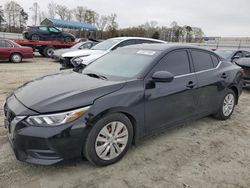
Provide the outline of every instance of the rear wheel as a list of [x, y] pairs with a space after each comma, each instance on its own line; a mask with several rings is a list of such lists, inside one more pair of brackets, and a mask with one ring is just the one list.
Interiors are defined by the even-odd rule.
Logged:
[[216, 118], [220, 120], [227, 120], [232, 114], [234, 110], [236, 102], [236, 96], [233, 90], [229, 89], [230, 90], [227, 90], [222, 99], [221, 104], [220, 102], [220, 107], [218, 111], [215, 115]]
[[31, 40], [35, 41], [39, 41], [40, 40], [40, 36], [36, 34], [34, 34], [31, 36]]
[[22, 60], [22, 56], [20, 54], [16, 53], [15, 53], [11, 55], [10, 60], [11, 62], [16, 63], [20, 63]]
[[72, 38], [70, 37], [65, 37], [64, 41], [68, 43], [69, 42], [73, 42]]
[[54, 47], [50, 46], [48, 46], [43, 49], [43, 53], [45, 57], [51, 57], [54, 52]]
[[104, 117], [97, 122], [93, 127], [89, 134], [85, 144], [84, 153], [86, 158], [91, 162], [96, 165], [100, 166], [104, 166], [112, 164], [118, 161], [125, 155], [129, 148], [132, 142], [133, 134], [133, 128], [131, 123], [129, 119], [125, 115], [116, 113], [118, 114], [111, 114]]

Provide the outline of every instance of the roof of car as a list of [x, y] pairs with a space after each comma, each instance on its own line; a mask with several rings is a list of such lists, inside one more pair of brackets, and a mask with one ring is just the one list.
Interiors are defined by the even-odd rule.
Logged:
[[114, 37], [116, 38], [111, 38], [114, 39], [122, 40], [135, 39], [140, 39], [147, 40], [156, 41], [164, 43], [168, 43], [165, 41], [156, 39], [143, 37]]
[[[210, 50], [200, 47], [189, 45], [184, 44], [168, 43], [161, 44], [157, 43], [159, 44], [153, 43], [155, 44], [144, 44], [132, 45], [124, 47], [123, 48], [137, 49], [148, 50], [164, 51], [166, 50], [175, 49], [188, 48], [199, 49], [203, 50], [210, 51]], [[212, 50], [211, 51], [212, 53]]]

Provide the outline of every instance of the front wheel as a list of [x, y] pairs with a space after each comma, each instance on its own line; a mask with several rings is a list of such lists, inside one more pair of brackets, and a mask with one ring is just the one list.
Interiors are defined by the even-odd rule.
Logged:
[[111, 114], [104, 117], [97, 122], [93, 127], [89, 134], [85, 144], [84, 153], [85, 157], [91, 162], [96, 165], [100, 166], [104, 166], [112, 164], [118, 161], [125, 155], [129, 148], [132, 142], [133, 134], [133, 128], [131, 123], [128, 117], [122, 114], [118, 113], [116, 114]]
[[227, 90], [222, 99], [221, 104], [220, 102], [220, 107], [218, 111], [215, 115], [216, 118], [220, 120], [225, 120], [229, 119], [233, 112], [235, 107], [236, 101], [236, 96], [233, 90], [229, 89], [230, 90]]
[[72, 38], [70, 37], [65, 37], [64, 41], [67, 43], [73, 42]]

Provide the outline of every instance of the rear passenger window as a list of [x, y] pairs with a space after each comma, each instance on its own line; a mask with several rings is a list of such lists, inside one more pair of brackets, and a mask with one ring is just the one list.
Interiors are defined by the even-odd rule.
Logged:
[[219, 60], [215, 55], [211, 55], [212, 60], [215, 68], [216, 66], [217, 68], [217, 64], [218, 65], [220, 61]]
[[186, 50], [180, 50], [172, 52], [171, 52], [162, 59], [159, 65], [159, 67], [157, 67], [157, 70], [163, 70], [168, 71], [175, 75], [175, 76], [182, 75], [190, 73], [190, 68], [188, 55]]
[[210, 54], [200, 50], [191, 50], [192, 57], [194, 64], [196, 72], [210, 69], [214, 67], [211, 56], [210, 55]]

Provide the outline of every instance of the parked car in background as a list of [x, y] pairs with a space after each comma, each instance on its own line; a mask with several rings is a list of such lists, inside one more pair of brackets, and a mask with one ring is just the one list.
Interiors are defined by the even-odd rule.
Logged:
[[135, 37], [116, 37], [118, 38], [114, 38], [108, 39], [96, 45], [89, 50], [83, 50], [85, 51], [79, 50], [70, 52], [63, 54], [62, 55], [62, 59], [61, 57], [60, 62], [62, 66], [62, 68], [72, 68], [79, 65], [80, 63], [83, 67], [84, 66], [88, 65], [89, 63], [106, 54], [112, 51], [121, 47], [138, 44], [147, 43], [167, 43], [164, 41], [149, 38]]
[[244, 85], [246, 86], [250, 86], [250, 58], [240, 58], [236, 63], [237, 65], [241, 67], [244, 71]]
[[113, 164], [121, 159], [127, 152], [132, 142], [136, 143], [139, 139], [156, 132], [192, 120], [201, 118], [206, 116], [213, 115], [218, 119], [223, 120], [230, 118], [241, 94], [243, 81], [240, 67], [227, 61], [223, 61], [213, 52], [196, 47], [171, 44], [144, 44], [124, 47], [107, 54], [88, 65], [82, 72], [69, 71], [43, 77], [25, 84], [8, 97], [4, 106], [5, 126], [8, 130], [9, 139], [17, 159], [30, 163], [46, 165], [51, 165], [66, 160], [81, 159], [83, 155], [94, 164], [102, 166]]
[[230, 61], [232, 62], [236, 62], [238, 59], [246, 57], [250, 57], [250, 52], [249, 52], [245, 50], [231, 50], [221, 49], [217, 49], [219, 50], [215, 50], [214, 52], [225, 59]]
[[23, 36], [25, 39], [37, 41], [41, 40], [42, 41], [59, 41], [70, 42], [74, 42], [75, 40], [75, 36], [69, 33], [66, 33], [61, 31], [55, 27], [53, 26], [28, 26], [23, 32]]
[[18, 63], [22, 62], [22, 59], [27, 59], [32, 58], [34, 57], [33, 50], [31, 47], [25, 47], [21, 46], [13, 41], [5, 39], [0, 39], [0, 59], [3, 60], [9, 60], [9, 61], [14, 63]]
[[51, 56], [54, 59], [59, 61], [62, 57], [62, 54], [69, 52], [71, 52], [77, 50], [89, 49], [93, 47], [94, 46], [100, 42], [88, 41], [84, 41], [86, 42], [80, 42], [69, 48], [60, 49], [54, 50]]

